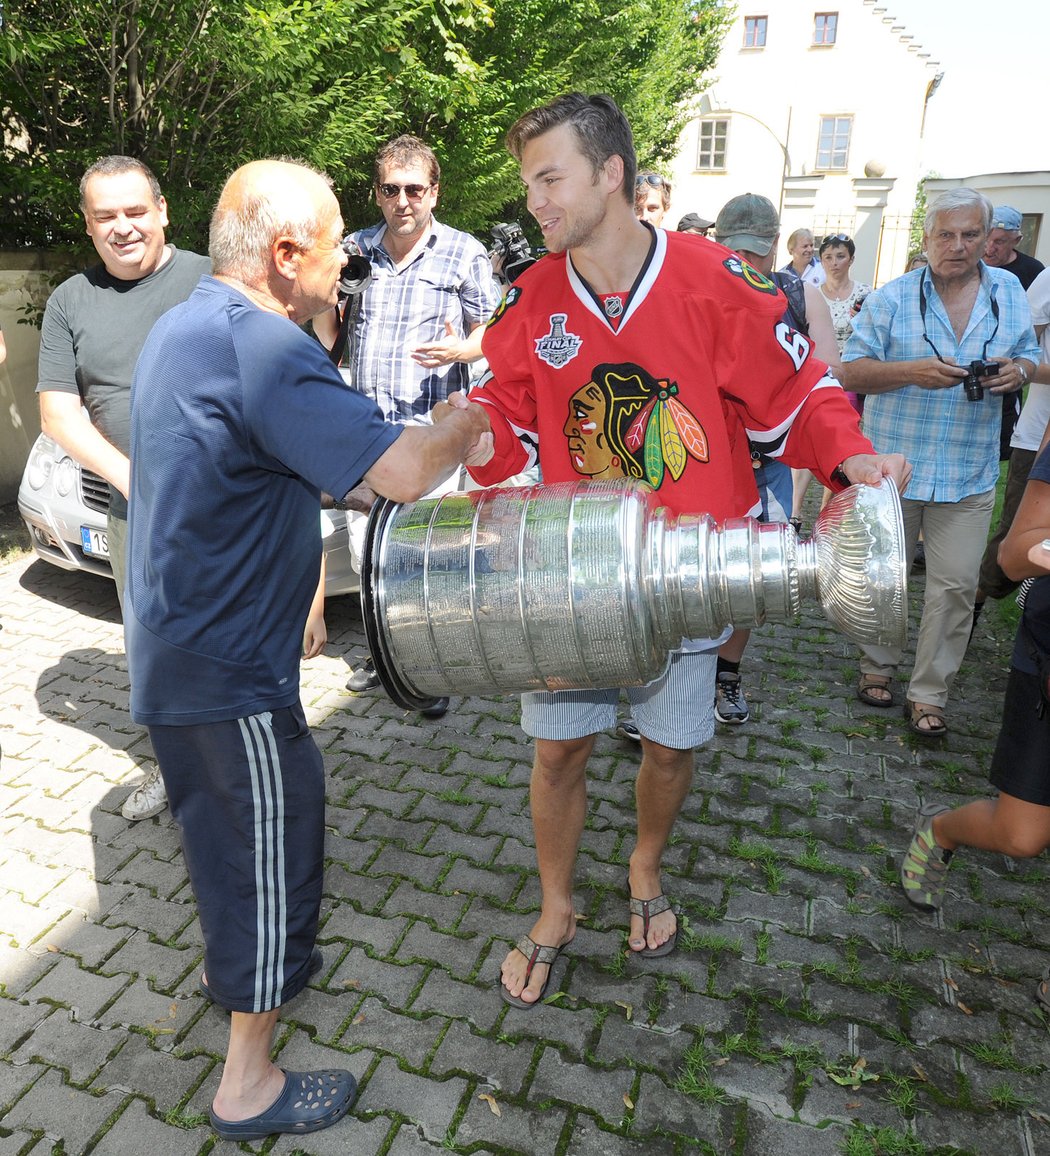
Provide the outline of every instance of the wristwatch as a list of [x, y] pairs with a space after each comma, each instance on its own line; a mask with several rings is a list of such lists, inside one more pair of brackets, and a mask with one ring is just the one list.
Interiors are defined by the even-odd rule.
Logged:
[[1026, 365], [1020, 360], [1015, 360], [1014, 363], [1019, 370], [1022, 378], [1021, 385], [1022, 388], [1029, 383], [1030, 379]]
[[850, 480], [844, 472], [840, 463], [832, 472], [830, 476], [830, 480], [840, 485], [844, 488], [849, 488], [852, 484]]

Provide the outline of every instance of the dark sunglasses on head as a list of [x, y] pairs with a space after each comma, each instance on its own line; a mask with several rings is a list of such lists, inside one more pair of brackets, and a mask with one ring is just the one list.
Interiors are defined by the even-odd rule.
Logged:
[[670, 187], [670, 182], [658, 174], [652, 173], [639, 174], [636, 178], [636, 188], [646, 183], [652, 187], [658, 189], [664, 187]]
[[403, 190], [408, 199], [414, 200], [420, 198], [433, 187], [432, 183], [427, 185], [417, 184], [401, 185], [390, 183], [379, 183], [376, 187], [384, 198], [391, 199], [397, 198]]
[[848, 243], [851, 239], [849, 236], [843, 233], [829, 235], [824, 237], [821, 243], [821, 247], [831, 244], [839, 243], [843, 244]]

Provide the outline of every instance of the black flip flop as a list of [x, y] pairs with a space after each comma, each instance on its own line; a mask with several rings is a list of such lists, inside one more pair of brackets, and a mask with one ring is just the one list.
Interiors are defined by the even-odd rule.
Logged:
[[[643, 923], [642, 939], [647, 940], [651, 917], [672, 909], [669, 899], [662, 893], [649, 900], [640, 900], [630, 894], [630, 884], [628, 875], [628, 889], [630, 913], [642, 919]], [[632, 954], [644, 958], [661, 958], [670, 954], [676, 949], [678, 936], [677, 913], [675, 930], [666, 942], [655, 948], [646, 947], [638, 950], [631, 949]]]
[[523, 935], [515, 947], [528, 961], [525, 977], [526, 987], [536, 964], [544, 964], [548, 966], [547, 976], [535, 1001], [525, 1001], [519, 996], [512, 995], [500, 981], [500, 994], [505, 1003], [521, 1010], [531, 1010], [541, 1003], [545, 996], [553, 974], [553, 965], [562, 951], [568, 945], [554, 946], [536, 944], [528, 935]]

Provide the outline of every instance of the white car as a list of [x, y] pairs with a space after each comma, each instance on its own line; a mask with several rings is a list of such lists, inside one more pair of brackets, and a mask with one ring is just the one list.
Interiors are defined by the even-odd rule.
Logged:
[[[49, 436], [41, 434], [35, 442], [23, 473], [18, 493], [19, 513], [27, 526], [36, 555], [43, 560], [68, 570], [83, 570], [112, 579], [107, 539], [108, 484], [100, 477], [82, 468]], [[333, 510], [320, 510], [321, 526], [326, 563], [325, 597], [358, 592], [360, 579], [351, 562], [344, 513]]]

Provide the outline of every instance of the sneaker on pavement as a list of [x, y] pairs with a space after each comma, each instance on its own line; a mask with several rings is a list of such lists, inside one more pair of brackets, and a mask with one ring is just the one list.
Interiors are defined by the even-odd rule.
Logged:
[[361, 692], [370, 690], [379, 686], [381, 680], [375, 669], [373, 661], [370, 655], [365, 658], [361, 666], [352, 671], [351, 675], [346, 684], [346, 689], [355, 692]]
[[154, 769], [140, 785], [127, 798], [121, 808], [121, 815], [131, 823], [155, 816], [165, 809], [168, 801], [163, 781], [158, 770]]
[[953, 853], [940, 847], [934, 839], [932, 824], [935, 815], [949, 811], [948, 807], [936, 804], [926, 804], [918, 812], [915, 820], [911, 842], [901, 862], [900, 869], [900, 879], [905, 896], [912, 905], [923, 911], [936, 911], [942, 907], [948, 869]]
[[724, 672], [716, 677], [715, 717], [721, 723], [731, 725], [740, 725], [746, 723], [750, 716], [749, 706], [741, 687], [741, 679], [739, 674]]
[[623, 720], [616, 725], [615, 734], [619, 737], [633, 742], [640, 743], [641, 739], [640, 731], [633, 721], [629, 720]]

